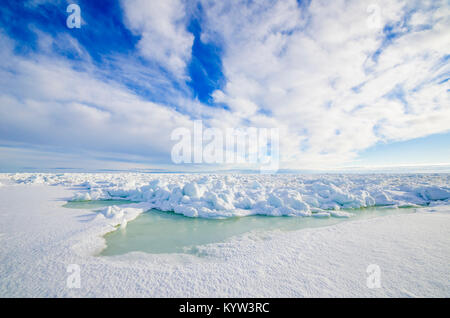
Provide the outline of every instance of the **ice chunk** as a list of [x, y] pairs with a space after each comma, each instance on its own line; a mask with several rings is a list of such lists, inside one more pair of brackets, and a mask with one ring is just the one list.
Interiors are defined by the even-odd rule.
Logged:
[[192, 198], [196, 198], [196, 199], [200, 197], [200, 190], [197, 184], [198, 183], [192, 182], [188, 183], [183, 187], [183, 194], [188, 196]]
[[[245, 215], [296, 215], [321, 217], [349, 217], [342, 209], [368, 207], [377, 205], [386, 206], [450, 205], [450, 174], [392, 175], [388, 174], [378, 175], [374, 174], [366, 175], [221, 175], [172, 174], [162, 175], [133, 173], [101, 174], [24, 174], [7, 175], [15, 182], [28, 183], [62, 184], [68, 186], [82, 186], [86, 189], [75, 195], [74, 200], [125, 199], [133, 201], [144, 202], [152, 208], [179, 213], [191, 217], [229, 217]], [[105, 217], [110, 217], [117, 212], [105, 210]]]
[[445, 200], [450, 198], [450, 190], [445, 188], [441, 188], [434, 186], [432, 187], [428, 187], [423, 189], [421, 192], [422, 197], [426, 200], [434, 201], [439, 200]]
[[271, 193], [268, 198], [268, 200], [267, 202], [272, 206], [277, 208], [282, 206], [283, 204], [283, 203], [279, 197], [272, 193]]

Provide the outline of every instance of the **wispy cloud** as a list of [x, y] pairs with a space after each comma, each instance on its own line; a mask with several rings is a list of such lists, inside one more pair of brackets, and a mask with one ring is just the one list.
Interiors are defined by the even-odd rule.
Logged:
[[124, 13], [126, 24], [133, 32], [141, 37], [138, 43], [138, 47], [139, 51], [144, 57], [156, 62], [169, 71], [175, 74], [177, 78], [181, 78], [186, 77], [186, 66], [191, 58], [191, 51], [194, 38], [192, 34], [187, 31], [187, 25], [189, 21], [184, 1], [180, 0], [154, 1], [136, 0], [121, 2], [124, 9]]
[[[267, 123], [270, 119], [273, 125], [283, 127], [285, 132], [282, 155], [288, 154], [294, 165], [316, 163], [324, 164], [349, 160], [359, 151], [382, 141], [409, 139], [449, 130], [450, 110], [449, 106], [448, 84], [438, 83], [432, 79], [449, 77], [448, 64], [441, 61], [449, 51], [448, 31], [449, 27], [448, 5], [444, 2], [408, 2], [376, 1], [381, 27], [371, 27], [367, 1], [313, 1], [307, 6], [299, 7], [296, 1], [239, 2], [235, 3], [203, 1], [208, 16], [205, 40], [212, 41], [218, 38], [225, 47], [223, 61], [227, 84], [223, 90], [213, 93], [217, 100], [229, 104], [235, 117], [248, 119], [255, 124]], [[396, 88], [401, 88], [401, 96], [391, 97]]]
[[447, 1], [269, 1], [182, 1], [134, 1], [111, 2], [108, 8], [97, 7], [94, 3], [81, 1], [84, 25], [81, 29], [72, 31], [64, 27], [66, 2], [29, 1], [24, 4], [10, 4], [2, 9], [0, 61], [0, 141], [5, 142], [65, 148], [69, 152], [78, 151], [116, 153], [118, 158], [125, 154], [137, 162], [135, 155], [152, 164], [170, 164], [170, 132], [177, 127], [191, 125], [191, 119], [203, 119], [205, 125], [217, 127], [278, 127], [280, 131], [282, 166], [291, 168], [332, 167], [348, 164], [357, 158], [358, 153], [379, 143], [411, 139], [450, 131], [449, 62], [450, 7]]

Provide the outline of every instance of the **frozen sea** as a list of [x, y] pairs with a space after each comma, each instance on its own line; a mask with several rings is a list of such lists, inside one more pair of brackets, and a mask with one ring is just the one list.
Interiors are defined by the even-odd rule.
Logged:
[[[450, 297], [450, 174], [298, 175], [203, 175], [122, 173], [118, 174], [43, 174], [0, 174], [0, 296], [90, 297], [94, 296], [211, 297], [233, 296], [240, 297], [319, 297], [323, 296], [366, 297], [412, 297], [419, 296]], [[381, 270], [381, 289], [367, 287], [368, 267], [375, 263]], [[72, 263], [80, 267], [81, 288], [68, 288], [68, 268]]]

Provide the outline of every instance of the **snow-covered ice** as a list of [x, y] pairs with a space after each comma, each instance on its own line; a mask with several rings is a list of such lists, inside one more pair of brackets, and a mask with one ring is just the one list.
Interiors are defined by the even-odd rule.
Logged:
[[317, 212], [316, 216], [323, 216], [331, 212], [334, 216], [346, 216], [346, 213], [335, 212], [341, 209], [388, 205], [401, 207], [443, 204], [450, 205], [450, 174], [441, 174], [389, 175], [385, 174], [357, 175], [202, 175], [185, 175], [169, 174], [165, 175], [145, 174], [15, 174], [10, 176], [12, 180], [23, 183], [80, 186], [85, 189], [74, 195], [73, 200], [123, 199], [147, 203], [147, 208], [154, 208], [164, 211], [171, 211], [191, 217], [207, 217], [211, 218], [256, 215], [254, 214], [277, 216], [310, 216]]
[[[419, 175], [315, 175], [307, 176], [285, 175], [165, 175], [131, 174], [4, 174], [0, 176], [0, 268], [0, 296], [144, 296], [163, 297], [210, 296], [261, 297], [338, 296], [351, 297], [394, 296], [450, 296], [450, 229], [449, 174]], [[350, 216], [340, 209], [373, 205], [422, 206], [417, 213], [395, 215], [341, 223], [331, 226], [286, 232], [277, 230], [258, 233], [251, 232], [221, 242], [197, 247], [202, 257], [185, 254], [150, 254], [136, 252], [110, 257], [96, 256], [105, 246], [103, 235], [131, 221], [151, 206], [195, 217], [223, 217], [254, 214], [335, 217]], [[64, 208], [65, 201], [72, 199], [128, 199], [138, 203], [103, 208], [99, 212]], [[371, 289], [366, 286], [366, 267], [375, 263], [381, 268], [381, 288]], [[69, 264], [79, 264], [81, 271], [81, 288], [69, 289], [66, 284]]]

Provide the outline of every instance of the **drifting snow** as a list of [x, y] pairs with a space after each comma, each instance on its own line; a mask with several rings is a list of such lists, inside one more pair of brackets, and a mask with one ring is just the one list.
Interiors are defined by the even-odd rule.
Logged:
[[[14, 174], [9, 177], [19, 183], [80, 186], [83, 190], [75, 195], [71, 200], [123, 199], [146, 203], [145, 208], [154, 208], [164, 211], [171, 211], [190, 217], [219, 218], [253, 215], [287, 216], [346, 217], [352, 215], [338, 210], [350, 208], [361, 208], [375, 206], [395, 206], [400, 207], [409, 206], [450, 205], [450, 174], [410, 175], [316, 175], [312, 176], [284, 175], [156, 175], [128, 173], [130, 174]], [[109, 213], [123, 213], [118, 211]]]

